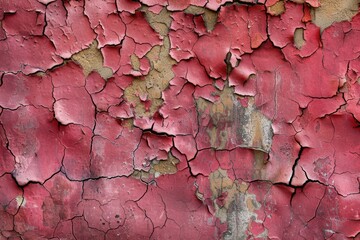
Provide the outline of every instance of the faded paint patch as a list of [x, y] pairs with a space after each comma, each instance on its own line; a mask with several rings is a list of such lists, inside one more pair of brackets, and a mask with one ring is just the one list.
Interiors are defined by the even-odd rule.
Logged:
[[[249, 230], [252, 222], [262, 223], [255, 212], [257, 210], [261, 207], [260, 203], [256, 200], [256, 195], [247, 193], [249, 184], [231, 180], [228, 176], [226, 171], [220, 168], [209, 175], [209, 178], [212, 195], [212, 199], [215, 209], [215, 215], [219, 218], [222, 223], [227, 223], [227, 230], [223, 235], [223, 239], [229, 240], [242, 239], [248, 239], [249, 235]], [[267, 237], [266, 229], [264, 232], [260, 233], [261, 237]], [[260, 237], [257, 234], [256, 237]]]
[[163, 41], [163, 46], [156, 46], [152, 48], [146, 56], [149, 60], [151, 64], [151, 69], [148, 75], [142, 78], [135, 78], [130, 86], [125, 89], [124, 95], [127, 100], [134, 105], [134, 107], [137, 117], [141, 118], [144, 117], [149, 117], [153, 116], [155, 112], [159, 109], [163, 102], [162, 97], [162, 92], [168, 87], [170, 80], [174, 77], [174, 73], [172, 71], [172, 67], [176, 62], [169, 56], [170, 44], [168, 37], [165, 37]]
[[[212, 147], [218, 149], [230, 149], [236, 147], [243, 147], [263, 151], [267, 153], [270, 151], [273, 133], [272, 130], [271, 121], [255, 108], [253, 98], [241, 98], [236, 96], [233, 89], [225, 86], [224, 90], [212, 93], [217, 96], [218, 100], [213, 103], [201, 98], [196, 100], [199, 116], [204, 116], [209, 114], [210, 119], [204, 119], [199, 123], [202, 127], [198, 136], [197, 137], [200, 141], [204, 140], [203, 145], [199, 148]], [[209, 139], [209, 143], [206, 142], [205, 131], [207, 134]]]

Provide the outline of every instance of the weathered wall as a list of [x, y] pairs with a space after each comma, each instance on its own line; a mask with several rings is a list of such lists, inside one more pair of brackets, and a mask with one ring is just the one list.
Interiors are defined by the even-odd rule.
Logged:
[[0, 0], [0, 239], [293, 239], [334, 239], [359, 238], [360, 226], [360, 57], [360, 18], [357, 0], [296, 0], [292, 1], [266, 0], [180, 0]]

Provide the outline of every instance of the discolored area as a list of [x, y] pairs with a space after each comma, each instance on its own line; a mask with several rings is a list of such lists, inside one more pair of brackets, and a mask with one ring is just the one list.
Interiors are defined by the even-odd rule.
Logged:
[[66, 1], [56, 0], [0, 1], [0, 239], [249, 239], [358, 239], [360, 235], [360, 191], [360, 129], [360, 48], [358, 43], [360, 24], [357, 0], [336, 1], [328, 0], [243, 0], [239, 1], [195, 0], [93, 0]]
[[332, 25], [335, 22], [347, 21], [351, 20], [351, 18], [357, 14], [359, 6], [360, 1], [356, 0], [334, 1], [336, 0], [320, 0], [320, 7], [312, 9], [312, 13], [313, 23], [320, 27], [321, 31]]
[[100, 51], [97, 47], [99, 46], [95, 40], [89, 47], [89, 48], [83, 50], [76, 54], [72, 55], [72, 60], [73, 60], [77, 63], [83, 68], [84, 74], [85, 76], [89, 75], [92, 71], [96, 71], [100, 74], [102, 78], [106, 79], [110, 78], [113, 74], [111, 69], [108, 67], [104, 67], [103, 64], [103, 58]]

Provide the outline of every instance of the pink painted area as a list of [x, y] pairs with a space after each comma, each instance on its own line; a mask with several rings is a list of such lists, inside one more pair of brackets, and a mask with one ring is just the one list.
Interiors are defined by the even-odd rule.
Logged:
[[58, 0], [49, 4], [46, 9], [47, 25], [45, 28], [45, 35], [49, 38], [56, 49], [56, 54], [64, 58], [70, 58], [72, 54], [73, 54], [88, 47], [92, 43], [95, 38], [95, 34], [91, 28], [88, 20], [84, 14], [84, 1], [61, 3], [63, 2]]
[[[350, 20], [333, 24], [322, 31], [312, 21], [311, 9], [322, 6], [319, 0], [284, 1], [284, 12], [277, 16], [269, 7], [282, 3], [277, 0], [259, 1], [205, 0], [128, 0], [64, 1], [56, 0], [0, 1], [0, 239], [277, 239], [358, 239], [360, 235], [359, 199], [360, 167], [360, 106], [359, 13]], [[89, 73], [71, 59], [73, 55], [89, 47], [95, 40], [101, 56], [98, 63], [114, 73], [105, 79], [98, 68]], [[137, 95], [143, 110], [130, 101], [132, 92]], [[214, 29], [208, 29], [209, 18], [214, 15]], [[294, 36], [297, 31], [303, 37], [301, 45]], [[134, 79], [141, 82], [134, 91], [127, 91], [135, 85]], [[159, 71], [167, 66], [166, 73]], [[161, 55], [155, 55], [161, 47]]]
[[85, 0], [84, 7], [84, 11], [82, 15], [87, 17], [90, 24], [91, 30], [96, 33], [98, 42], [100, 47], [107, 45], [115, 45], [120, 44], [125, 35], [125, 31], [126, 29], [125, 25], [118, 14], [116, 4], [114, 1], [100, 1], [95, 4], [91, 1]]
[[65, 152], [62, 164], [63, 168], [62, 170], [70, 180], [81, 180], [86, 179], [90, 177], [90, 168], [89, 170], [90, 162], [90, 154], [92, 138], [92, 130], [86, 127], [80, 125], [70, 124], [66, 126], [61, 126], [59, 132], [59, 138], [62, 144], [65, 148]]
[[5, 130], [8, 142], [8, 148], [15, 157], [15, 168], [13, 175], [20, 185], [24, 185], [31, 181], [43, 182], [49, 178], [56, 172], [60, 170], [62, 158], [64, 153], [64, 148], [57, 137], [58, 128], [56, 120], [54, 120], [53, 115], [48, 109], [42, 107], [36, 108], [33, 106], [19, 107], [17, 111], [4, 110], [1, 116], [0, 120]]

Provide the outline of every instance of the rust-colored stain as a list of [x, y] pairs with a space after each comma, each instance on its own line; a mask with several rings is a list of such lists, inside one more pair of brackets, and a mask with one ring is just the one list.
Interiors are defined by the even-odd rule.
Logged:
[[225, 239], [360, 239], [360, 44], [359, 0], [239, 0], [79, 0], [75, 1], [45, 0], [11, 1], [0, 0], [0, 239]]

